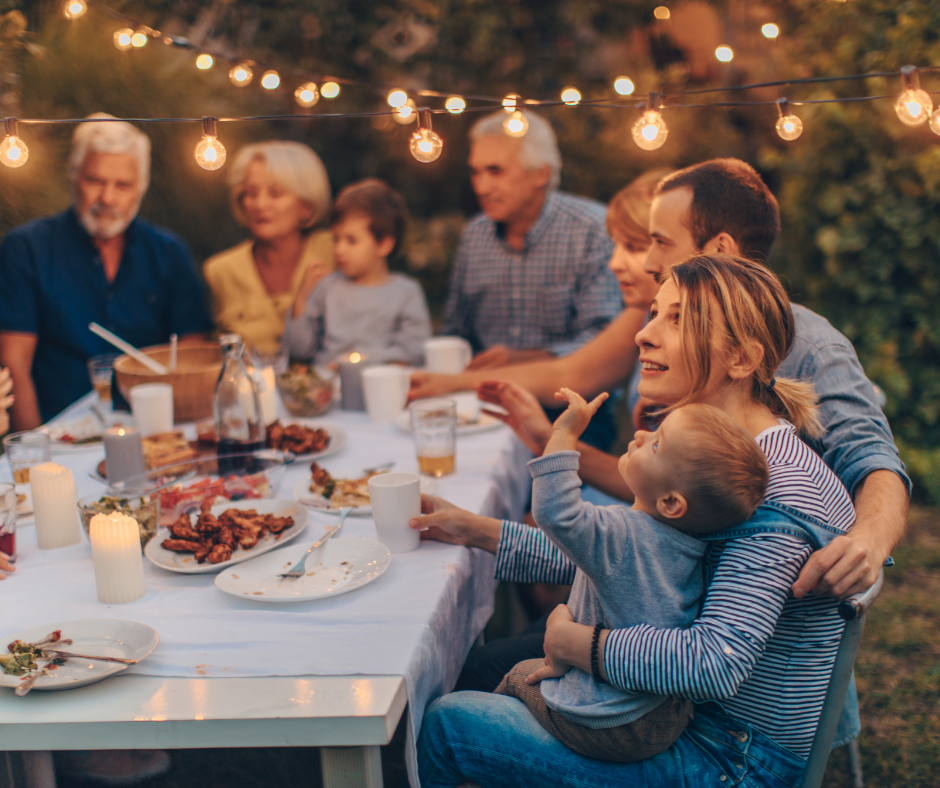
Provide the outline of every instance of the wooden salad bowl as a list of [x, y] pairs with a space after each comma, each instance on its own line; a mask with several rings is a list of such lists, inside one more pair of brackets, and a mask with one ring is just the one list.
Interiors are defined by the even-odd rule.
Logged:
[[[213, 401], [215, 389], [223, 364], [220, 346], [215, 343], [178, 345], [176, 370], [165, 375], [159, 375], [128, 355], [121, 355], [114, 363], [114, 381], [123, 396], [130, 402], [129, 391], [135, 386], [147, 383], [168, 383], [173, 387], [174, 421], [178, 423], [195, 421], [212, 417], [213, 411]], [[144, 353], [165, 366], [169, 365], [169, 344], [140, 349]]]

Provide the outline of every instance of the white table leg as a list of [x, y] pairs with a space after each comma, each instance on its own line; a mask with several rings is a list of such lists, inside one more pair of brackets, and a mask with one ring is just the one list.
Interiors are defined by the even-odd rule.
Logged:
[[56, 778], [54, 768], [52, 752], [48, 751], [22, 751], [20, 754], [22, 761], [24, 776], [24, 788], [56, 788]]
[[361, 747], [320, 747], [321, 765], [324, 788], [383, 788], [380, 746], [363, 746]]

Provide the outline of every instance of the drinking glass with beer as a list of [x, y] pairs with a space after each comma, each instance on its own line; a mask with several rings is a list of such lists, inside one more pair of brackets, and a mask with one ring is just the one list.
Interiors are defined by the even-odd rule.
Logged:
[[17, 497], [14, 485], [7, 483], [0, 483], [0, 552], [6, 555], [12, 564], [16, 559], [16, 530], [17, 508]]
[[428, 476], [439, 477], [453, 473], [455, 468], [456, 430], [457, 420], [456, 401], [443, 399], [428, 399], [415, 402], [409, 408], [410, 412], [420, 474]]
[[3, 444], [14, 476], [15, 484], [28, 484], [30, 480], [30, 469], [34, 466], [51, 460], [51, 442], [49, 437], [46, 433], [38, 431], [15, 432], [3, 438]]
[[114, 362], [121, 354], [114, 353], [94, 356], [88, 360], [88, 369], [92, 384], [98, 396], [99, 402], [109, 410], [112, 406], [112, 383]]

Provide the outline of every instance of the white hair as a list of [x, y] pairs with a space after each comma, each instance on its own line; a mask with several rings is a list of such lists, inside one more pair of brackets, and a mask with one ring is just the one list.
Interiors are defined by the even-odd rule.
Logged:
[[282, 187], [295, 195], [311, 208], [311, 216], [303, 227], [312, 227], [329, 215], [332, 201], [330, 184], [326, 170], [321, 160], [311, 148], [299, 142], [283, 141], [268, 141], [248, 145], [239, 151], [229, 175], [228, 182], [231, 187], [231, 200], [234, 217], [243, 225], [247, 224], [241, 202], [245, 189], [244, 184], [250, 164], [256, 160], [264, 163], [270, 176]]
[[[547, 166], [552, 170], [547, 189], [552, 190], [559, 188], [562, 161], [555, 134], [549, 122], [542, 117], [529, 110], [522, 110], [529, 123], [528, 131], [521, 139], [519, 159], [525, 169], [530, 170]], [[506, 135], [503, 124], [509, 114], [503, 110], [478, 120], [470, 130], [470, 139], [474, 140], [484, 136], [502, 136]]]
[[140, 199], [146, 193], [150, 179], [150, 162], [151, 142], [148, 136], [128, 122], [118, 121], [110, 114], [99, 112], [88, 116], [89, 119], [113, 119], [107, 122], [94, 123], [90, 122], [78, 123], [73, 136], [72, 148], [68, 163], [68, 175], [74, 196], [80, 170], [89, 152], [132, 155], [138, 161], [138, 186]]

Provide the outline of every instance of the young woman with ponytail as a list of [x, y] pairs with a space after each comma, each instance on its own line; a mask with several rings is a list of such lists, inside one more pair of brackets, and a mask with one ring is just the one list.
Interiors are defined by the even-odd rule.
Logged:
[[[794, 340], [793, 314], [783, 288], [768, 268], [731, 255], [701, 254], [674, 267], [656, 296], [647, 326], [637, 335], [642, 368], [641, 395], [671, 410], [692, 401], [717, 406], [752, 434], [767, 456], [771, 476], [765, 501], [748, 523], [713, 536], [706, 562], [707, 589], [699, 618], [687, 629], [657, 629], [647, 625], [615, 630], [575, 623], [566, 605], [559, 606], [549, 620], [545, 642], [546, 664], [536, 679], [562, 675], [572, 667], [594, 672], [621, 689], [695, 700], [695, 717], [673, 747], [645, 761], [613, 764], [574, 754], [544, 731], [525, 706], [515, 698], [479, 692], [457, 692], [433, 702], [424, 718], [418, 748], [420, 774], [424, 788], [448, 788], [469, 780], [484, 786], [646, 786], [750, 785], [783, 788], [799, 785], [820, 713], [843, 627], [833, 597], [794, 597], [790, 588], [813, 549], [846, 532], [855, 520], [851, 498], [836, 477], [797, 435], [797, 428], [811, 434], [820, 430], [811, 385], [773, 375]], [[575, 569], [541, 532], [518, 524], [463, 517], [443, 508], [414, 524], [436, 526], [448, 540], [495, 549], [500, 579], [562, 582]]]

